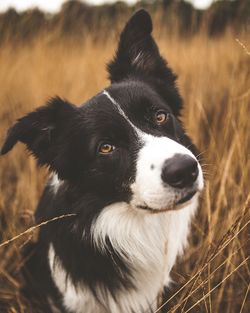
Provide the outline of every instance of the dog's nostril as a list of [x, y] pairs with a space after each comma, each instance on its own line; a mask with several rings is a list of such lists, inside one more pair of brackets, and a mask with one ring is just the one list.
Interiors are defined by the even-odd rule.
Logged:
[[198, 168], [198, 164], [196, 160], [188, 155], [177, 154], [172, 157], [172, 158], [165, 161], [162, 172], [162, 180], [166, 183], [173, 187], [178, 188], [182, 188], [190, 186], [195, 182], [198, 176], [199, 171]]

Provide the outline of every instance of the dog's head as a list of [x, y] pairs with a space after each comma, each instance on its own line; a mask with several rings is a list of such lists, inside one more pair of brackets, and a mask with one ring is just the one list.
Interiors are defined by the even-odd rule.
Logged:
[[200, 192], [203, 187], [203, 179], [201, 167], [195, 156], [196, 152], [194, 146], [184, 131], [178, 118], [183, 104], [175, 84], [176, 77], [160, 54], [157, 46], [151, 35], [152, 29], [151, 19], [146, 11], [140, 10], [129, 20], [121, 34], [117, 51], [115, 57], [108, 65], [108, 69], [111, 85], [99, 93], [82, 106], [77, 107], [59, 98], [53, 98], [44, 106], [18, 120], [8, 133], [0, 154], [6, 154], [19, 141], [25, 143], [27, 147], [37, 159], [39, 164], [48, 166], [62, 180], [81, 189], [85, 192], [97, 194], [110, 204], [120, 201], [130, 203], [135, 210], [155, 211], [173, 209], [180, 207]]

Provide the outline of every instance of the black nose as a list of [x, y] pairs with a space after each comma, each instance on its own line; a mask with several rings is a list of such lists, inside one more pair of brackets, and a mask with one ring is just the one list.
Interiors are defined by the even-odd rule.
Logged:
[[198, 166], [197, 161], [193, 158], [187, 155], [180, 154], [176, 154], [171, 158], [166, 160], [164, 164], [161, 177], [164, 182], [176, 188], [182, 188], [190, 186], [194, 183], [198, 175]]

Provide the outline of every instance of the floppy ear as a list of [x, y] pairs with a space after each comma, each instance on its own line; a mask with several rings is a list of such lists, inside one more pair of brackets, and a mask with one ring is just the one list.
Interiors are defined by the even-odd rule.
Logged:
[[141, 9], [134, 14], [127, 23], [120, 36], [119, 44], [114, 59], [108, 64], [107, 68], [109, 73], [109, 77], [112, 83], [120, 81], [129, 77], [136, 77], [149, 82], [156, 90], [172, 109], [174, 114], [177, 116], [181, 108], [182, 102], [175, 85], [176, 76], [168, 66], [166, 61], [161, 56], [158, 48], [154, 40], [151, 35], [152, 29], [152, 21], [150, 15], [145, 10]]
[[73, 105], [57, 97], [52, 99], [44, 106], [37, 109], [36, 111], [32, 112], [21, 118], [8, 130], [6, 139], [1, 150], [1, 155], [8, 153], [18, 141], [24, 143], [31, 152], [37, 159], [39, 165], [46, 165], [57, 172], [62, 178], [66, 178], [67, 174], [67, 163], [69, 155], [68, 147], [66, 143], [67, 141], [67, 137], [70, 137], [67, 130], [70, 129], [69, 125], [73, 123], [74, 118], [77, 114], [77, 108]]

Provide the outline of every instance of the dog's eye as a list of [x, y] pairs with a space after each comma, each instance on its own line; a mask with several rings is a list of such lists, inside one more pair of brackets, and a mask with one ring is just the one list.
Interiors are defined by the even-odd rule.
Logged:
[[115, 146], [111, 144], [107, 143], [104, 143], [100, 145], [99, 148], [99, 153], [102, 154], [108, 154], [114, 151], [115, 150]]
[[162, 110], [158, 110], [155, 114], [155, 120], [158, 125], [164, 124], [169, 118], [169, 114], [165, 112]]

